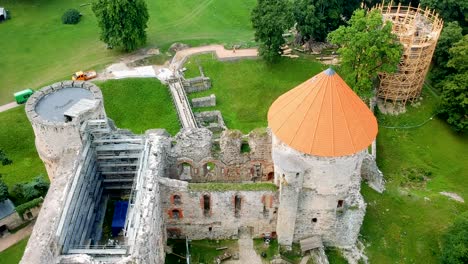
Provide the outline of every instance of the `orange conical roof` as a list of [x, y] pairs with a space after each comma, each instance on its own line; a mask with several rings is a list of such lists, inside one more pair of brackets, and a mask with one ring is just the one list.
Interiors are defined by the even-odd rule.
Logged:
[[338, 74], [329, 68], [279, 97], [271, 106], [268, 113], [268, 124], [272, 131], [280, 140], [294, 149], [307, 154], [330, 157], [350, 155], [358, 152], [369, 146], [376, 137], [378, 129], [376, 118], [367, 106], [351, 89]]

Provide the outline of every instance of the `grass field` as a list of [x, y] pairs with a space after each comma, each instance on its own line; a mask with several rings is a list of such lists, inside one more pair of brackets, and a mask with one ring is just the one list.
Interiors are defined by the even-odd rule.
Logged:
[[12, 164], [5, 166], [0, 166], [0, 173], [7, 185], [11, 187], [13, 184], [30, 180], [35, 176], [42, 174], [46, 175], [45, 167], [39, 158], [35, 147], [33, 130], [24, 110], [24, 106], [21, 106], [2, 113], [0, 113], [0, 147], [13, 162]]
[[[0, 42], [1, 59], [0, 68], [0, 105], [14, 100], [11, 93], [26, 88], [37, 89], [44, 85], [60, 80], [70, 78], [71, 74], [78, 70], [100, 67], [115, 60], [121, 53], [115, 50], [107, 50], [106, 45], [99, 40], [99, 30], [90, 5], [80, 6], [84, 2], [77, 0], [29, 0], [25, 1], [7, 0], [2, 0], [1, 5], [11, 11], [11, 19], [0, 25], [0, 30], [3, 40], [9, 40]], [[215, 0], [162, 0], [160, 1], [147, 1], [150, 18], [147, 31], [148, 39], [147, 46], [166, 48], [174, 42], [182, 42], [197, 45], [207, 43], [238, 43], [252, 41], [253, 33], [249, 20], [250, 12], [256, 0], [235, 0], [231, 1]], [[70, 8], [77, 8], [83, 15], [80, 23], [76, 25], [62, 25], [61, 20], [62, 13]]]
[[[103, 93], [104, 97], [105, 108], [108, 116], [114, 120], [119, 128], [125, 128], [139, 134], [150, 128], [165, 128], [173, 135], [179, 131], [179, 125], [177, 117], [168, 89], [155, 79], [126, 79], [124, 80], [114, 80], [98, 83]], [[19, 107], [0, 114], [0, 149], [3, 149], [9, 158], [13, 160], [13, 164], [6, 166], [0, 166], [0, 172], [3, 176], [4, 181], [11, 187], [14, 183], [29, 181], [35, 176], [41, 174], [47, 175], [42, 161], [39, 159], [34, 142], [34, 134], [31, 126], [24, 112], [24, 106]]]
[[191, 77], [199, 75], [198, 65], [202, 66], [206, 76], [211, 77], [213, 86], [212, 89], [206, 91], [194, 93], [189, 95], [190, 98], [194, 98], [208, 95], [212, 93], [216, 95], [217, 104], [215, 107], [194, 109], [194, 111], [203, 111], [213, 109], [221, 110], [225, 122], [228, 128], [239, 129], [246, 134], [255, 128], [268, 126], [266, 118], [269, 107], [274, 100], [280, 95], [325, 69], [322, 65], [312, 60], [300, 59], [293, 60], [289, 59], [282, 59], [278, 64], [272, 65], [267, 64], [262, 60], [244, 60], [229, 62], [220, 62], [212, 58], [213, 55], [208, 54], [193, 57], [186, 63], [187, 71], [186, 76]]
[[105, 109], [108, 116], [113, 119], [118, 127], [128, 129], [135, 133], [140, 134], [151, 128], [165, 128], [170, 134], [174, 135], [179, 131], [180, 127], [176, 111], [172, 101], [170, 93], [167, 87], [163, 85], [155, 78], [146, 78], [142, 79], [134, 79], [112, 80], [97, 83], [103, 92]]
[[0, 253], [0, 263], [5, 264], [16, 264], [20, 261], [28, 241], [29, 237], [20, 241], [14, 245]]
[[458, 194], [468, 201], [468, 137], [454, 134], [444, 122], [435, 118], [422, 127], [413, 129], [389, 129], [382, 126], [408, 126], [420, 124], [432, 116], [438, 101], [425, 89], [422, 105], [417, 108], [409, 107], [407, 113], [396, 117], [390, 116], [378, 115], [380, 128], [378, 137], [377, 154], [379, 167], [383, 172], [387, 181], [387, 191], [381, 196], [363, 184], [363, 193], [368, 204], [366, 216], [361, 233], [368, 246], [367, 253], [372, 263], [437, 263], [440, 250], [440, 240], [441, 236], [457, 215], [464, 211], [468, 210], [468, 206], [449, 199], [438, 193], [442, 191], [453, 192]]

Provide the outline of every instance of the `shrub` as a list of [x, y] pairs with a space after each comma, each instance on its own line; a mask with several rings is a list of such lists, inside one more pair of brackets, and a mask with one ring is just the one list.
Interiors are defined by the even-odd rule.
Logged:
[[24, 220], [23, 215], [26, 211], [30, 209], [38, 206], [43, 202], [43, 198], [41, 197], [35, 199], [20, 205], [15, 208], [15, 209], [22, 219]]
[[441, 261], [442, 263], [453, 264], [457, 264], [468, 263], [468, 212], [465, 212], [456, 219], [443, 238]]
[[81, 15], [79, 11], [75, 9], [69, 9], [63, 14], [62, 19], [63, 24], [77, 24], [80, 20]]

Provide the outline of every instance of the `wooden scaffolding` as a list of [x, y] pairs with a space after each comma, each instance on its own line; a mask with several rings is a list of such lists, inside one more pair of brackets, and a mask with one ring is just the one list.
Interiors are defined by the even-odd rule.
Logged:
[[431, 60], [441, 31], [443, 26], [443, 21], [435, 12], [428, 9], [421, 9], [420, 7], [402, 6], [399, 4], [395, 7], [391, 1], [388, 5], [380, 4], [372, 8], [379, 10], [382, 14], [385, 21], [392, 21], [392, 32], [398, 36], [400, 42], [403, 46], [403, 54], [399, 64], [397, 72], [392, 74], [383, 73], [379, 74], [380, 84], [377, 94], [378, 97], [386, 101], [392, 100], [395, 104], [398, 100], [405, 105], [408, 101], [412, 102], [419, 97], [423, 87], [425, 78], [430, 66]]

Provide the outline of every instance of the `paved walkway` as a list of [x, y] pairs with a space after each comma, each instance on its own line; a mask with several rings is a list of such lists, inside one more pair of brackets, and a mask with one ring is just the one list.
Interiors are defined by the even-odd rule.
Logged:
[[197, 47], [185, 49], [177, 52], [171, 62], [171, 70], [176, 70], [181, 68], [187, 59], [189, 57], [196, 54], [213, 53], [216, 55], [219, 60], [233, 60], [245, 58], [254, 58], [258, 57], [258, 50], [255, 48], [249, 49], [227, 50], [221, 45], [209, 45], [205, 46]]
[[1, 252], [15, 244], [28, 236], [30, 236], [34, 226], [34, 224], [32, 223], [13, 234], [11, 234], [6, 237], [0, 238], [0, 252]]
[[188, 99], [186, 95], [185, 90], [182, 83], [179, 78], [179, 80], [174, 82], [169, 82], [169, 89], [171, 93], [179, 118], [182, 128], [197, 128], [198, 126], [194, 116]]
[[20, 105], [15, 102], [12, 102], [4, 105], [2, 105], [0, 107], [0, 112], [3, 112], [9, 110], [18, 106]]

